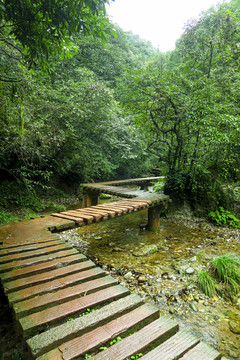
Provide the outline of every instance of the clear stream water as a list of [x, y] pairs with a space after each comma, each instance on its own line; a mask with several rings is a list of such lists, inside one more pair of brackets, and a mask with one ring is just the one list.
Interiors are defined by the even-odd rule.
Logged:
[[[213, 257], [226, 253], [230, 253], [240, 255], [239, 236], [238, 232], [230, 233], [227, 229], [225, 233], [205, 226], [203, 221], [199, 220], [186, 226], [167, 219], [162, 219], [160, 230], [154, 233], [139, 229], [139, 225], [147, 222], [147, 211], [143, 210], [106, 221], [93, 224], [73, 230], [75, 239], [87, 241], [87, 255], [100, 263], [114, 276], [118, 276], [120, 281], [124, 282], [134, 291], [147, 294], [147, 298], [158, 306], [162, 314], [168, 314], [195, 334], [200, 337], [230, 359], [240, 359], [240, 335], [232, 332], [229, 326], [230, 321], [240, 324], [240, 316], [239, 305], [233, 305], [229, 302], [219, 297], [207, 298], [198, 290], [195, 283], [196, 275], [198, 269], [206, 268], [207, 264]], [[145, 274], [147, 282], [141, 287], [133, 276], [132, 284], [123, 276], [128, 270], [136, 274]], [[196, 272], [192, 275], [188, 275], [180, 269], [185, 267], [192, 267]], [[187, 299], [183, 300], [181, 296], [188, 286], [191, 290], [187, 294]], [[190, 306], [191, 300], [196, 300], [197, 311], [193, 311]]]

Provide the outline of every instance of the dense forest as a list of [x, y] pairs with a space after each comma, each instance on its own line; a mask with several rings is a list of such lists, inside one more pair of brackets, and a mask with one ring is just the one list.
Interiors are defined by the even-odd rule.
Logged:
[[220, 206], [233, 211], [232, 190], [239, 183], [240, 144], [240, 0], [234, 0], [210, 9], [187, 23], [174, 51], [163, 54], [134, 34], [124, 32], [118, 27], [110, 23], [105, 10], [105, 0], [70, 0], [67, 5], [59, 0], [31, 2], [24, 0], [0, 0], [0, 209], [2, 221], [7, 221], [11, 207], [19, 207], [37, 212], [54, 208], [53, 199], [60, 199], [77, 193], [80, 183], [104, 180], [110, 180], [150, 175], [153, 167], [161, 168], [162, 174], [166, 176], [165, 192], [177, 201], [188, 200], [195, 210], [214, 211]]

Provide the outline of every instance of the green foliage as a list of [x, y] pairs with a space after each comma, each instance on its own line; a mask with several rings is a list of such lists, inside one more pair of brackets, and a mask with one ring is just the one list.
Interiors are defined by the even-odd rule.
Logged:
[[216, 258], [212, 263], [212, 266], [214, 275], [217, 279], [219, 281], [223, 282], [231, 293], [236, 294], [239, 292], [240, 288], [240, 258], [229, 254], [226, 254]]
[[165, 178], [159, 178], [161, 179], [157, 179], [159, 180], [154, 184], [153, 189], [156, 192], [163, 192], [165, 184]]
[[236, 228], [239, 228], [240, 226], [240, 220], [239, 220], [229, 211], [220, 206], [219, 209], [220, 210], [212, 211], [208, 214], [208, 216], [216, 225], [223, 226], [228, 226]]
[[18, 217], [17, 219], [16, 217], [11, 214], [13, 213], [7, 212], [0, 212], [0, 224], [5, 224], [11, 222], [16, 222], [18, 221]]
[[137, 353], [139, 354], [133, 355], [129, 358], [125, 359], [127, 360], [131, 360], [134, 359], [132, 360], [138, 359], [144, 355], [141, 353]]
[[[69, 54], [71, 45], [68, 36], [80, 31], [82, 35], [92, 34], [104, 37], [110, 26], [105, 17], [105, 0], [86, 0], [82, 1], [76, 0], [70, 0], [67, 7], [62, 1], [57, 0], [47, 1], [41, 0], [37, 2], [33, 3], [26, 0], [2, 0], [0, 10], [1, 29], [0, 27], [1, 42], [13, 48], [18, 49], [19, 53], [25, 56], [28, 63], [30, 66], [36, 58], [41, 60], [52, 52], [59, 52], [64, 48], [65, 54]], [[18, 45], [21, 44], [22, 48]]]
[[214, 295], [216, 292], [216, 282], [207, 271], [199, 271], [198, 274], [197, 279], [197, 283], [200, 288], [206, 295], [210, 297]]

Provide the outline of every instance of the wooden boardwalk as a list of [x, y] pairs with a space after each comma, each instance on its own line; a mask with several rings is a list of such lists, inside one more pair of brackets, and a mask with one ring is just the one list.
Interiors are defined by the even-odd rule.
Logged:
[[[175, 321], [166, 317], [159, 317], [159, 310], [154, 306], [144, 302], [140, 296], [130, 293], [128, 289], [118, 284], [116, 280], [110, 276], [67, 243], [61, 240], [57, 234], [52, 234], [50, 230], [56, 230], [103, 219], [142, 209], [155, 204], [158, 200], [142, 200], [134, 199], [100, 205], [74, 211], [63, 212], [60, 219], [58, 214], [39, 219], [8, 225], [2, 228], [0, 232], [3, 243], [0, 247], [0, 279], [5, 292], [12, 307], [21, 332], [26, 341], [33, 359], [42, 360], [59, 360], [86, 359], [89, 354], [93, 360], [124, 360], [141, 353], [144, 360], [172, 360], [176, 359], [189, 360], [225, 360], [217, 351], [209, 347], [184, 329], [180, 329]], [[110, 344], [111, 341], [120, 337], [121, 341]], [[39, 234], [37, 238], [34, 234], [36, 228]]]
[[[110, 276], [83, 255], [55, 236], [26, 242], [17, 242], [9, 244], [2, 244], [0, 252], [0, 278], [23, 335], [34, 358], [40, 360], [57, 360], [84, 359], [86, 354], [92, 354], [92, 360], [124, 360], [135, 354], [143, 353], [142, 359], [154, 359], [211, 360], [223, 359], [220, 354], [203, 343], [191, 334], [179, 328], [178, 324], [170, 318], [160, 317], [158, 309], [150, 304], [143, 303], [142, 298], [135, 294], [130, 294], [128, 289], [117, 284], [116, 280]], [[120, 336], [123, 339], [110, 347], [108, 342]], [[99, 349], [105, 345], [109, 347], [103, 351]]]

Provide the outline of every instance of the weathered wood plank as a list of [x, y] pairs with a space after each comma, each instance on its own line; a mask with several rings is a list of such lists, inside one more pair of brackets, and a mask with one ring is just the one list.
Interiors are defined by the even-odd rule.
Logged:
[[42, 326], [54, 322], [61, 320], [61, 319], [74, 314], [83, 312], [85, 309], [95, 307], [100, 304], [114, 299], [118, 299], [125, 296], [129, 294], [129, 290], [121, 285], [116, 285], [109, 288], [103, 289], [88, 295], [84, 296], [44, 310], [35, 313], [22, 318], [19, 321], [24, 332], [24, 336], [27, 336], [35, 330], [42, 329]]
[[66, 215], [59, 213], [52, 213], [51, 215], [55, 217], [66, 219], [74, 221], [77, 223], [83, 223], [84, 221], [84, 219], [79, 217], [80, 218], [73, 217], [75, 216]]
[[10, 292], [11, 291], [15, 291], [21, 288], [24, 288], [31, 285], [38, 284], [54, 279], [56, 279], [65, 275], [69, 275], [74, 273], [92, 268], [96, 266], [91, 260], [87, 260], [87, 261], [80, 262], [76, 264], [68, 265], [65, 266], [60, 268], [48, 271], [38, 274], [34, 274], [34, 275], [18, 279], [4, 283], [4, 289], [6, 293]]
[[200, 340], [198, 339], [190, 333], [185, 331], [186, 330], [182, 330], [177, 333], [177, 334], [173, 336], [162, 344], [158, 346], [153, 350], [148, 353], [142, 357], [140, 358], [143, 360], [172, 360], [179, 359], [188, 351], [198, 344]]
[[110, 340], [110, 339], [127, 331], [146, 320], [151, 321], [155, 320], [158, 316], [158, 310], [154, 307], [149, 304], [145, 304], [130, 312], [106, 324], [83, 335], [61, 345], [56, 349], [51, 351], [44, 355], [38, 358], [38, 360], [46, 360], [50, 359], [59, 360], [71, 360], [82, 355], [87, 352], [91, 351], [97, 347], [98, 347]]
[[35, 250], [43, 248], [45, 248], [58, 245], [60, 244], [64, 244], [64, 241], [58, 240], [53, 240], [53, 241], [38, 243], [33, 243], [26, 245], [21, 246], [7, 249], [1, 250], [0, 251], [0, 258], [3, 256], [20, 253], [22, 252]]
[[[90, 214], [98, 214], [102, 216], [103, 217], [107, 217], [110, 215], [105, 211], [101, 210], [97, 208], [89, 207], [85, 208], [84, 207], [84, 211], [85, 211]], [[81, 213], [82, 211], [82, 209], [77, 209], [75, 210], [77, 213]]]
[[23, 316], [28, 314], [26, 313], [34, 312], [38, 309], [46, 305], [50, 306], [61, 303], [77, 296], [79, 297], [85, 295], [89, 294], [98, 290], [112, 286], [117, 284], [116, 280], [110, 276], [106, 276], [101, 278], [93, 280], [77, 285], [66, 288], [58, 291], [54, 293], [49, 293], [40, 296], [36, 298], [33, 298], [19, 302], [13, 305], [14, 311], [18, 318]]
[[94, 329], [136, 308], [141, 305], [142, 305], [143, 301], [141, 297], [135, 294], [130, 295], [115, 301], [98, 309], [94, 312], [89, 313], [87, 316], [79, 317], [71, 321], [52, 328], [42, 333], [38, 334], [31, 338], [27, 340], [28, 345], [31, 350], [32, 354], [36, 357], [41, 355], [47, 352], [68, 341], [80, 336], [85, 333]]
[[39, 256], [46, 254], [55, 252], [59, 250], [66, 250], [72, 247], [69, 244], [65, 243], [61, 243], [58, 245], [56, 245], [39, 249], [38, 250], [28, 251], [21, 253], [7, 255], [0, 258], [0, 263], [2, 264], [7, 262], [11, 262], [11, 261], [29, 258]]
[[94, 220], [99, 220], [103, 218], [103, 214], [102, 216], [99, 212], [95, 211], [95, 213], [92, 209], [92, 211], [86, 210], [89, 208], [84, 208], [84, 209], [77, 211], [75, 210], [70, 212], [73, 214], [73, 213], [77, 215], [75, 216], [81, 216], [83, 214], [89, 216], [93, 216]]
[[179, 327], [177, 323], [169, 318], [163, 317], [156, 320], [143, 328], [136, 333], [126, 338], [110, 347], [106, 350], [99, 353], [91, 358], [93, 360], [107, 360], [105, 359], [123, 360], [129, 358], [134, 354], [142, 352], [145, 348], [149, 346], [158, 340], [159, 344], [165, 341], [177, 332]]
[[53, 253], [48, 253], [50, 254], [35, 257], [23, 260], [17, 260], [10, 262], [2, 264], [0, 264], [0, 273], [6, 271], [17, 268], [21, 268], [35, 264], [42, 263], [46, 262], [50, 260], [54, 260], [63, 257], [75, 254], [79, 254], [77, 250], [72, 248], [65, 250], [64, 251], [64, 247], [61, 251], [57, 251]]
[[81, 211], [81, 215], [77, 213], [76, 213], [73, 211], [65, 211], [67, 212], [62, 212], [59, 214], [63, 215], [61, 214], [65, 215], [69, 216], [69, 215], [73, 217], [73, 218], [77, 217], [76, 218], [80, 217], [89, 222], [89, 221], [93, 221], [94, 219], [94, 217], [87, 214], [85, 214], [82, 212]]
[[113, 207], [115, 206], [111, 206], [111, 203], [108, 204], [96, 205], [97, 208], [101, 208], [102, 209], [112, 211], [116, 213], [114, 214], [122, 214], [123, 212], [124, 211], [118, 208]]
[[0, 273], [0, 277], [3, 282], [6, 281], [15, 279], [15, 278], [28, 276], [34, 273], [43, 272], [41, 271], [46, 271], [52, 268], [58, 268], [69, 264], [78, 262], [86, 260], [86, 257], [82, 254], [77, 253], [73, 255], [67, 256], [53, 260], [42, 263], [35, 265], [29, 266], [22, 268], [10, 271], [4, 273]]
[[114, 217], [116, 214], [116, 212], [114, 211], [102, 209], [97, 206], [94, 206], [90, 207], [94, 210], [101, 211], [103, 211], [109, 215], [107, 216]]
[[38, 295], [49, 292], [57, 290], [62, 288], [67, 287], [73, 284], [82, 282], [99, 277], [104, 276], [105, 272], [97, 267], [92, 269], [73, 274], [54, 280], [38, 285], [32, 286], [26, 289], [24, 289], [8, 294], [8, 299], [10, 303], [12, 303]]
[[60, 236], [55, 234], [51, 234], [49, 237], [38, 239], [30, 240], [24, 241], [26, 240], [20, 240], [12, 242], [4, 242], [0, 247], [1, 251], [3, 249], [11, 249], [17, 247], [33, 244], [40, 243], [45, 243], [50, 242], [54, 240], [60, 240]]
[[221, 354], [214, 349], [209, 347], [205, 343], [201, 342], [192, 349], [186, 353], [182, 358], [181, 356], [181, 360], [193, 360], [191, 359], [198, 360], [220, 360], [221, 358]]

